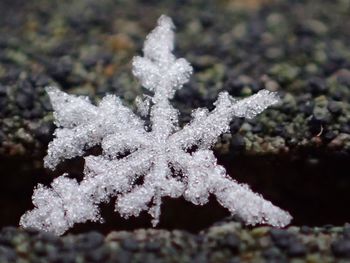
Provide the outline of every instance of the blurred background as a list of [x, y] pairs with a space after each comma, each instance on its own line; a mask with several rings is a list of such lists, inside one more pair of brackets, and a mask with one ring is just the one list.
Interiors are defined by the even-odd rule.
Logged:
[[[33, 188], [37, 183], [49, 184], [54, 177], [66, 170], [79, 179], [82, 175], [82, 160], [67, 162], [54, 172], [43, 169], [42, 160], [55, 127], [52, 121], [51, 107], [43, 87], [54, 84], [68, 93], [88, 95], [96, 103], [106, 93], [117, 93], [132, 109], [134, 98], [144, 92], [131, 73], [130, 61], [134, 55], [141, 54], [144, 39], [162, 13], [171, 16], [176, 26], [176, 55], [186, 58], [194, 67], [194, 74], [188, 84], [176, 94], [173, 103], [181, 112], [181, 125], [189, 121], [191, 110], [201, 106], [212, 109], [218, 93], [224, 89], [237, 98], [248, 96], [264, 88], [281, 93], [282, 101], [280, 105], [266, 111], [254, 120], [235, 119], [231, 125], [231, 133], [223, 135], [215, 146], [215, 153], [231, 175], [239, 181], [249, 183], [254, 189], [295, 216], [294, 224], [300, 225], [343, 224], [350, 219], [350, 211], [344, 207], [350, 200], [349, 156], [350, 144], [350, 0], [271, 0], [170, 1], [102, 0], [98, 1], [84, 0], [69, 1], [65, 0], [1, 0], [0, 5], [0, 174], [2, 182], [0, 188], [0, 225], [16, 225], [21, 215], [30, 208]], [[166, 202], [160, 227], [185, 229], [197, 231], [228, 215], [221, 209], [214, 201], [204, 208], [196, 208], [181, 200]], [[106, 229], [131, 229], [142, 226], [149, 226], [149, 218], [125, 222], [106, 207]], [[192, 222], [195, 216], [198, 220], [195, 227]]]

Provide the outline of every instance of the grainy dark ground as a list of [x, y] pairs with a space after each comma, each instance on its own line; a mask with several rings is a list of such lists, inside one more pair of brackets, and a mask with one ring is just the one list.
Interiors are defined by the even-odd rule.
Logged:
[[[19, 258], [25, 262], [115, 262], [259, 262], [283, 262], [292, 259], [296, 262], [331, 262], [350, 257], [350, 227], [342, 227], [350, 218], [348, 209], [350, 182], [348, 168], [350, 157], [350, 0], [320, 1], [313, 0], [247, 1], [205, 1], [201, 0], [185, 1], [59, 0], [13, 1], [1, 0], [0, 5], [0, 171], [2, 182], [0, 189], [1, 226], [16, 225], [22, 212], [30, 208], [32, 189], [38, 182], [49, 183], [56, 174], [43, 169], [41, 161], [54, 130], [49, 102], [43, 87], [53, 84], [70, 93], [89, 95], [96, 102], [107, 92], [118, 94], [132, 108], [134, 98], [144, 92], [131, 75], [130, 59], [140, 53], [145, 35], [153, 28], [158, 17], [163, 13], [172, 16], [177, 27], [177, 55], [187, 58], [196, 70], [189, 84], [177, 93], [174, 103], [181, 112], [181, 123], [189, 122], [191, 109], [204, 106], [211, 109], [219, 91], [224, 90], [237, 97], [244, 97], [264, 88], [280, 91], [282, 104], [268, 110], [252, 121], [236, 119], [231, 124], [231, 134], [223, 135], [215, 147], [219, 160], [236, 179], [251, 184], [253, 189], [292, 213], [295, 225], [286, 230], [264, 228], [245, 228], [231, 222], [221, 223], [220, 227], [206, 228], [228, 215], [213, 202], [202, 209], [189, 206], [180, 201], [166, 204], [161, 227], [169, 230], [141, 230], [137, 232], [116, 232], [108, 234], [112, 230], [131, 230], [149, 226], [148, 218], [125, 222], [115, 215], [106, 217], [106, 224], [101, 226], [91, 225], [75, 229], [72, 234], [60, 239], [31, 231], [27, 232], [13, 228], [4, 228], [0, 234], [0, 261], [14, 261]], [[73, 174], [78, 174], [80, 162], [67, 163]], [[87, 232], [93, 229], [100, 231], [104, 235]], [[111, 210], [106, 208], [106, 216]]]
[[68, 92], [89, 95], [97, 100], [107, 92], [114, 92], [131, 104], [136, 95], [141, 94], [142, 90], [130, 72], [131, 57], [140, 52], [145, 35], [154, 27], [156, 20], [162, 12], [172, 16], [177, 27], [177, 54], [185, 57], [194, 65], [195, 73], [189, 85], [179, 91], [174, 101], [175, 105], [181, 110], [183, 123], [188, 121], [191, 110], [200, 106], [211, 107], [220, 90], [228, 90], [232, 96], [244, 97], [262, 88], [281, 91], [283, 103], [250, 122], [236, 120], [232, 125], [232, 132], [239, 135], [225, 137], [225, 145], [217, 144], [221, 152], [228, 152], [230, 147], [243, 148], [249, 153], [272, 153], [287, 152], [308, 146], [348, 153], [349, 147], [350, 119], [349, 108], [350, 90], [349, 9], [347, 0], [327, 1], [280, 1], [276, 4], [269, 4], [253, 11], [231, 7], [230, 3], [235, 1], [191, 1], [184, 3], [177, 1], [140, 1], [74, 1], [25, 1], [15, 0], [1, 3], [0, 51], [1, 111], [1, 154], [8, 156], [31, 156], [42, 153], [51, 137], [52, 127], [50, 115], [50, 105], [43, 89], [45, 85], [54, 84]]
[[265, 227], [258, 227], [251, 229], [243, 228], [239, 223], [229, 222], [223, 222], [204, 230], [196, 235], [183, 231], [175, 230], [171, 231], [150, 229], [141, 229], [133, 231], [127, 231], [111, 232], [107, 235], [103, 235], [97, 232], [93, 231], [78, 235], [68, 235], [58, 238], [49, 234], [29, 230], [25, 231], [10, 227], [2, 229], [0, 237], [0, 260], [13, 260], [21, 258], [22, 262], [127, 262], [153, 263], [164, 262], [194, 262], [198, 263], [211, 262], [219, 263], [234, 262], [335, 262], [335, 256], [340, 263], [342, 258], [349, 257], [349, 226], [341, 227], [303, 228], [291, 227], [286, 230], [272, 229]]

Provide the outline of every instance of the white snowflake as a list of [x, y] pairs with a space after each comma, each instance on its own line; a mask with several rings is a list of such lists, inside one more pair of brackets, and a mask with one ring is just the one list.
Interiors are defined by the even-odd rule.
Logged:
[[178, 125], [178, 112], [169, 102], [175, 92], [187, 82], [192, 72], [192, 67], [184, 58], [176, 59], [172, 52], [174, 48], [174, 25], [169, 17], [161, 16], [158, 21], [158, 26], [148, 35], [143, 48], [144, 57], [134, 57], [133, 62], [133, 73], [140, 81], [143, 87], [153, 92], [153, 97], [147, 97], [144, 101], [138, 100], [138, 104], [143, 115], [149, 114], [152, 126], [150, 131], [147, 131], [144, 121], [123, 105], [119, 98], [113, 95], [108, 95], [96, 106], [92, 105], [86, 97], [69, 95], [53, 87], [47, 88], [54, 110], [54, 116], [58, 127], [55, 132], [55, 139], [49, 144], [48, 153], [44, 161], [46, 167], [54, 169], [62, 160], [84, 155], [85, 150], [99, 144], [103, 150], [102, 156], [85, 156], [84, 178], [81, 182], [68, 178], [65, 174], [55, 179], [49, 188], [38, 184], [33, 195], [34, 210], [24, 213], [19, 224], [24, 227], [31, 227], [61, 235], [75, 224], [87, 221], [101, 221], [98, 205], [117, 195], [115, 210], [125, 217], [134, 216], [145, 210], [153, 217], [152, 225], [156, 226], [159, 220], [162, 197], [168, 196], [175, 198], [182, 196], [187, 200], [197, 205], [202, 205], [206, 203], [210, 194], [216, 196], [218, 202], [233, 214], [237, 214], [248, 224], [264, 223], [280, 227], [289, 224], [292, 216], [251, 191], [247, 185], [239, 184], [228, 176], [222, 166], [218, 165], [213, 153], [210, 149], [220, 134], [229, 131], [229, 124], [233, 117], [241, 117], [252, 118], [263, 110], [279, 101], [275, 93], [263, 90], [248, 98], [236, 101], [225, 92], [220, 93], [213, 110], [197, 109], [192, 114], [193, 120], [181, 130]]

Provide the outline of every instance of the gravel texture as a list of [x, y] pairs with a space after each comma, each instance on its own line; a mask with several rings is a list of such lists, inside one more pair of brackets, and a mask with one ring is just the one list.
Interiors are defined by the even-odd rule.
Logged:
[[[33, 187], [38, 181], [49, 183], [55, 174], [42, 170], [42, 159], [54, 130], [50, 104], [43, 88], [48, 85], [56, 85], [68, 93], [89, 95], [96, 102], [107, 93], [116, 93], [132, 108], [134, 98], [144, 92], [132, 76], [130, 62], [133, 56], [140, 53], [145, 36], [153, 28], [158, 17], [163, 13], [172, 17], [177, 27], [176, 53], [191, 61], [195, 71], [190, 83], [177, 93], [174, 103], [181, 113], [181, 124], [189, 122], [191, 110], [201, 106], [211, 108], [219, 92], [226, 89], [232, 96], [245, 97], [263, 88], [281, 92], [282, 103], [250, 121], [237, 119], [232, 122], [231, 133], [223, 136], [215, 146], [218, 155], [245, 156], [235, 165], [230, 157], [220, 159], [231, 174], [243, 182], [247, 182], [269, 199], [280, 204], [294, 215], [298, 224], [314, 222], [336, 222], [337, 226], [328, 225], [323, 227], [292, 226], [283, 230], [266, 227], [245, 228], [231, 219], [209, 227], [186, 227], [205, 230], [189, 233], [179, 228], [120, 231], [70, 233], [60, 238], [30, 230], [25, 231], [14, 227], [3, 227], [0, 232], [0, 262], [199, 262], [295, 262], [350, 262], [350, 225], [344, 224], [350, 217], [344, 206], [350, 202], [348, 192], [350, 181], [344, 169], [348, 167], [350, 142], [350, 0], [244, 0], [193, 1], [79, 0], [75, 1], [61, 0], [1, 0], [0, 5], [0, 169], [3, 182], [0, 192], [1, 225], [16, 224], [21, 214], [30, 207], [30, 198]], [[259, 156], [282, 158], [283, 169], [273, 160], [264, 160], [265, 165], [259, 165]], [[181, 207], [173, 218], [177, 220], [184, 213]], [[250, 169], [255, 176], [244, 178], [245, 171]], [[78, 174], [79, 163], [74, 163], [73, 175]], [[264, 173], [263, 177], [256, 177], [255, 172]], [[319, 158], [319, 152], [327, 154]]]
[[176, 262], [210, 263], [257, 262], [310, 262], [347, 262], [350, 258], [350, 228], [348, 224], [343, 227], [326, 226], [317, 228], [301, 227], [290, 227], [286, 229], [278, 229], [267, 227], [246, 228], [231, 219], [226, 222], [219, 223], [196, 234], [180, 230], [169, 231], [158, 229], [140, 229], [132, 231], [113, 231], [106, 235], [93, 231], [75, 235], [70, 234], [59, 238], [46, 233], [42, 233], [32, 230], [23, 230], [12, 227], [4, 227], [0, 233], [0, 262], [48, 262], [52, 263], [95, 262], [145, 263]]
[[235, 120], [232, 124], [232, 135], [227, 135], [216, 145], [219, 152], [228, 153], [231, 148], [243, 150], [250, 154], [280, 153], [307, 147], [327, 149], [349, 153], [350, 145], [350, 65], [349, 0], [327, 1], [277, 1], [259, 6], [260, 1], [247, 1], [248, 8], [244, 8], [244, 1], [144, 1], [114, 1], [110, 0], [94, 1], [29, 1], [13, 0], [11, 5], [2, 0], [0, 36], [0, 142], [0, 154], [8, 156], [42, 154], [51, 138], [53, 129], [49, 102], [43, 90], [44, 85], [55, 84], [69, 93], [86, 94], [97, 100], [107, 92], [116, 93], [132, 105], [133, 99], [143, 91], [131, 75], [130, 62], [133, 55], [140, 53], [144, 37], [154, 25], [157, 17], [163, 13], [170, 15], [177, 26], [177, 54], [185, 57], [194, 65], [195, 73], [189, 85], [178, 92], [174, 102], [181, 112], [183, 124], [188, 121], [192, 109], [201, 106], [211, 107], [219, 91], [226, 90], [232, 95], [242, 97], [249, 95], [262, 88], [281, 91], [282, 105], [269, 110], [252, 121]]

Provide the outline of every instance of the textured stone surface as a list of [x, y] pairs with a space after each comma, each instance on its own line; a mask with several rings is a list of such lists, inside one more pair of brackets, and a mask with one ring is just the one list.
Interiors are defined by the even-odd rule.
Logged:
[[350, 239], [346, 233], [349, 226], [339, 227], [328, 226], [306, 229], [308, 227], [290, 227], [284, 230], [267, 227], [246, 228], [231, 219], [226, 222], [219, 223], [196, 234], [180, 230], [142, 229], [131, 231], [113, 231], [106, 235], [93, 231], [74, 235], [70, 234], [59, 238], [46, 233], [28, 230], [26, 231], [10, 227], [3, 228], [0, 232], [0, 259], [4, 262], [15, 260], [19, 262], [149, 262], [196, 262], [200, 263], [211, 262], [215, 263], [238, 262], [334, 262], [335, 260], [345, 262], [350, 258]]
[[[174, 104], [182, 112], [182, 123], [189, 121], [190, 110], [201, 106], [210, 107], [220, 90], [227, 90], [231, 95], [244, 97], [262, 88], [281, 91], [283, 105], [268, 111], [252, 121], [236, 120], [231, 124], [231, 134], [224, 135], [215, 148], [221, 153], [282, 156], [286, 153], [290, 159], [282, 164], [285, 170], [279, 168], [274, 159], [266, 161], [270, 164], [261, 167], [256, 159], [242, 160], [231, 171], [246, 174], [239, 169], [253, 169], [254, 177], [246, 179], [259, 191], [263, 189], [277, 201], [286, 195], [283, 206], [301, 221], [336, 222], [341, 226], [349, 217], [342, 204], [348, 204], [349, 179], [340, 167], [347, 167], [350, 145], [350, 49], [349, 12], [350, 4], [349, 0], [321, 1], [312, 0], [306, 1], [205, 1], [111, 1], [46, 1], [3, 0], [0, 4], [0, 147], [2, 184], [0, 203], [2, 222], [16, 224], [21, 214], [30, 207], [31, 188], [39, 181], [48, 183], [53, 179], [40, 168], [47, 144], [52, 138], [53, 126], [49, 101], [42, 87], [54, 83], [67, 92], [90, 95], [93, 100], [99, 100], [106, 92], [115, 93], [131, 104], [135, 97], [142, 93], [140, 86], [132, 77], [130, 61], [133, 55], [141, 50], [142, 41], [162, 12], [173, 17], [177, 26], [177, 55], [184, 56], [194, 65], [195, 73], [190, 83], [175, 96]], [[294, 262], [345, 262], [349, 260], [349, 227], [291, 227], [286, 230], [271, 231], [263, 227], [248, 229], [228, 223], [196, 235], [180, 231], [146, 230], [118, 232], [103, 235], [86, 233], [82, 237], [71, 234], [58, 239], [49, 235], [12, 228], [3, 228], [0, 235], [0, 262], [13, 261], [20, 256], [24, 262], [129, 262], [133, 259], [140, 262], [262, 262], [284, 262], [290, 260]], [[182, 206], [174, 217], [178, 219], [184, 214]], [[328, 154], [321, 158], [313, 153], [323, 151]], [[256, 171], [266, 174], [260, 178], [255, 175]], [[331, 161], [337, 157], [341, 158], [341, 163]], [[342, 219], [337, 218], [337, 213], [343, 215]], [[321, 213], [323, 207], [330, 209]]]
[[[188, 121], [191, 109], [201, 106], [211, 106], [219, 91], [227, 90], [231, 95], [245, 97], [262, 88], [281, 91], [283, 103], [280, 107], [270, 110], [256, 119], [233, 124], [233, 130], [243, 137], [245, 153], [272, 153], [287, 152], [308, 146], [348, 152], [350, 146], [349, 91], [350, 79], [349, 62], [350, 56], [347, 11], [350, 4], [345, 0], [332, 2], [304, 1], [280, 1], [266, 5], [257, 5], [258, 1], [248, 1], [247, 6], [255, 5], [255, 9], [238, 7], [230, 1], [223, 1], [217, 4], [204, 1], [179, 2], [167, 1], [158, 2], [118, 1], [76, 1], [73, 5], [68, 1], [26, 1], [16, 0], [12, 6], [2, 2], [0, 53], [0, 100], [1, 110], [0, 135], [1, 139], [0, 154], [13, 156], [43, 153], [48, 142], [51, 138], [52, 127], [49, 103], [43, 89], [45, 85], [54, 83], [67, 92], [89, 95], [97, 100], [107, 92], [115, 93], [131, 103], [141, 92], [140, 86], [132, 77], [129, 63], [134, 53], [140, 51], [143, 39], [161, 13], [165, 13], [173, 17], [177, 26], [177, 53], [187, 58], [194, 66], [195, 74], [188, 85], [178, 93], [173, 102], [181, 109], [183, 122]], [[224, 153], [228, 152], [231, 144], [237, 143], [237, 139], [229, 136], [226, 144], [218, 143], [217, 148]]]

